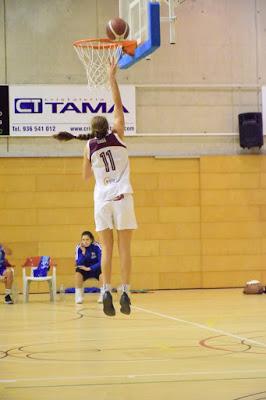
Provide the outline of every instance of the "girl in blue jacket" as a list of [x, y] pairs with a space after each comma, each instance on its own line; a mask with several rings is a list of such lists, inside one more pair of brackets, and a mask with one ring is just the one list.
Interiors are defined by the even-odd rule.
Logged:
[[[83, 304], [83, 282], [91, 278], [97, 279], [100, 283], [102, 288], [101, 271], [101, 249], [99, 244], [95, 240], [93, 234], [89, 231], [84, 231], [81, 236], [81, 241], [79, 245], [77, 245], [76, 250], [75, 260], [76, 264], [75, 283], [75, 300], [76, 304]], [[98, 302], [102, 304], [102, 289]]]

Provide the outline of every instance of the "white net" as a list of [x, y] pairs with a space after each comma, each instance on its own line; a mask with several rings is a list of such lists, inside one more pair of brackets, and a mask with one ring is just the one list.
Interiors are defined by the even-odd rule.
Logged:
[[117, 43], [108, 45], [106, 42], [101, 42], [96, 40], [94, 41], [84, 41], [80, 44], [74, 44], [74, 47], [77, 53], [79, 58], [83, 64], [85, 68], [89, 87], [97, 87], [101, 86], [105, 87], [109, 85], [108, 78], [108, 63], [109, 59], [113, 57], [117, 63], [122, 53], [122, 44]]

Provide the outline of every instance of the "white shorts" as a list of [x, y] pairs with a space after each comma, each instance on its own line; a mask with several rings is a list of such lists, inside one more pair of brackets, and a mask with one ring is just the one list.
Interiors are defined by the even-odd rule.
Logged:
[[134, 203], [132, 194], [125, 194], [121, 200], [98, 202], [95, 204], [94, 213], [95, 223], [96, 227], [96, 231], [101, 231], [107, 229], [115, 229], [119, 230], [130, 229], [136, 229], [137, 225], [134, 208]]

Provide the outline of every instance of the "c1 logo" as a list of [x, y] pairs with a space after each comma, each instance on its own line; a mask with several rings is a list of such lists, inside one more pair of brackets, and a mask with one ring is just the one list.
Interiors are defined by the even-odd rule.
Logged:
[[19, 98], [15, 99], [15, 113], [36, 113], [38, 114], [43, 112], [43, 103], [41, 98]]

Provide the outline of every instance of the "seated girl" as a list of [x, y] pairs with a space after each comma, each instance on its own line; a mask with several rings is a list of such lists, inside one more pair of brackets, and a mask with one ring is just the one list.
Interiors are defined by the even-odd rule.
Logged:
[[[80, 244], [76, 248], [76, 254], [75, 259], [76, 263], [75, 284], [75, 300], [76, 304], [83, 304], [83, 282], [87, 280], [92, 278], [97, 279], [102, 287], [101, 271], [101, 249], [99, 244], [95, 240], [93, 234], [89, 231], [84, 231], [81, 236], [81, 240]], [[98, 301], [100, 303], [102, 303], [102, 289]]]

